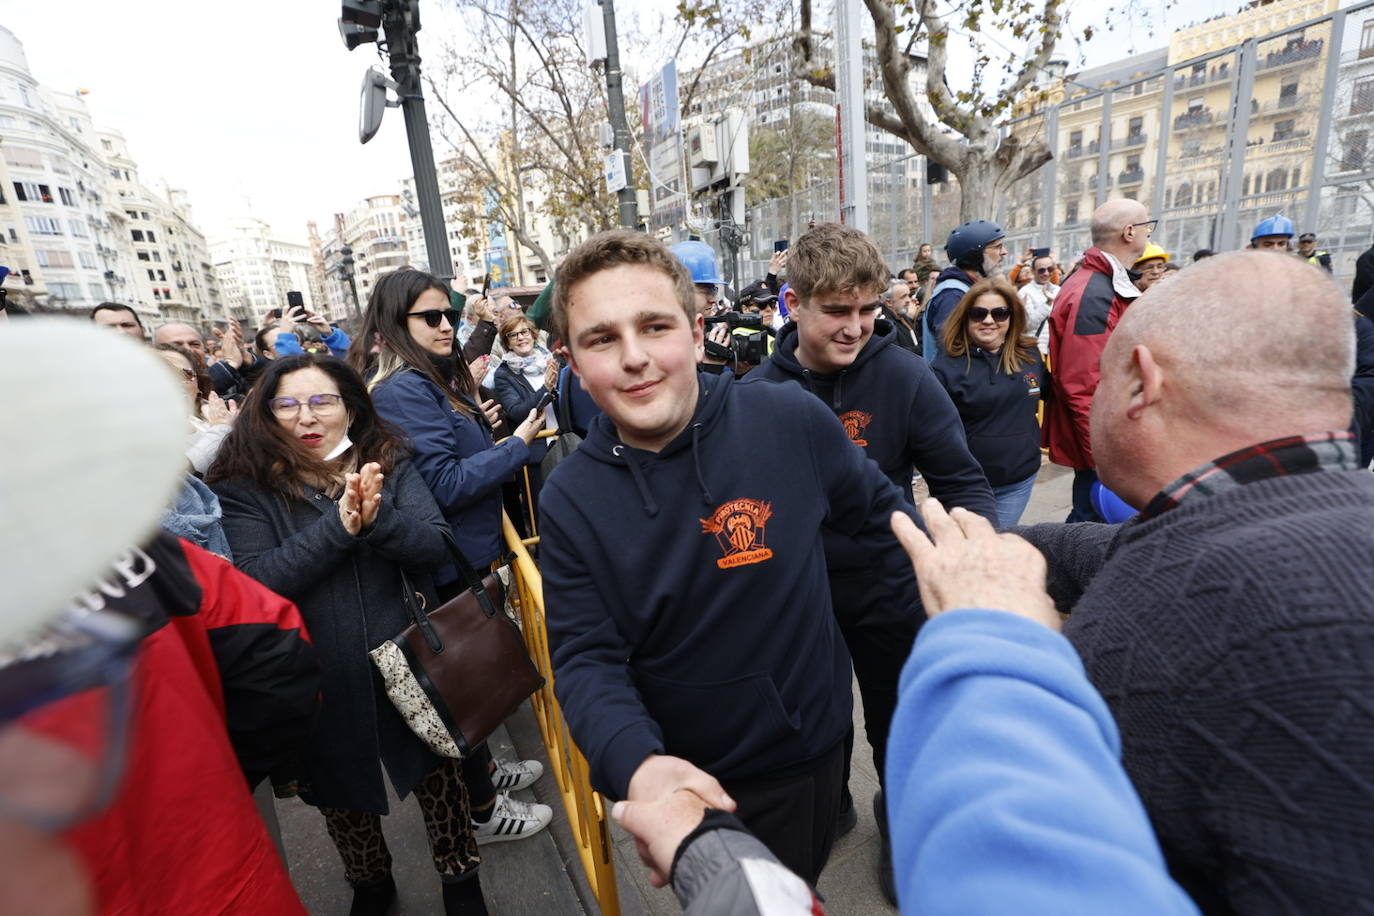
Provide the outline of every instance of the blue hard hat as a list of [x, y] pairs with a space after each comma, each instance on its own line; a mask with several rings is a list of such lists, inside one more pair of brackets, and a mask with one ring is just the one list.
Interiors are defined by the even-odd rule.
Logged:
[[1090, 495], [1092, 504], [1100, 516], [1108, 523], [1114, 524], [1124, 522], [1136, 515], [1137, 511], [1126, 503], [1112, 491], [1105, 487], [1098, 481], [1094, 481], [1091, 487]]
[[688, 268], [693, 284], [718, 285], [724, 282], [717, 264], [715, 254], [711, 247], [698, 240], [688, 240], [672, 246], [669, 250]]
[[1286, 236], [1291, 238], [1295, 234], [1293, 222], [1284, 216], [1280, 215], [1275, 215], [1260, 221], [1256, 226], [1250, 240], [1254, 242], [1258, 238], [1269, 236]]
[[1004, 237], [1005, 233], [1001, 226], [993, 222], [979, 219], [968, 222], [954, 229], [947, 238], [946, 249], [947, 256], [951, 263], [958, 264], [969, 255], [981, 252], [986, 245]]

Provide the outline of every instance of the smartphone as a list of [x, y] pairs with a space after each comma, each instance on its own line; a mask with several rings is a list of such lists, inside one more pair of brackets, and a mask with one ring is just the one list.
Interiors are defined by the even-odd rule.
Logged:
[[1050, 256], [1050, 248], [1046, 247], [1039, 248], [1032, 248], [1031, 250], [1032, 256], [1037, 258]]
[[543, 411], [547, 406], [553, 402], [556, 397], [556, 390], [545, 389], [535, 406], [535, 411]]
[[787, 250], [789, 246], [789, 239], [780, 239], [774, 241], [774, 252], [781, 252]]
[[481, 298], [487, 298], [490, 282], [490, 273], [486, 273], [484, 277], [481, 290]]
[[298, 291], [287, 291], [287, 307], [293, 320], [298, 321], [305, 321], [305, 310], [302, 293]]
[[274, 308], [267, 311], [264, 317], [264, 321], [279, 319], [283, 316], [283, 310], [280, 308]]

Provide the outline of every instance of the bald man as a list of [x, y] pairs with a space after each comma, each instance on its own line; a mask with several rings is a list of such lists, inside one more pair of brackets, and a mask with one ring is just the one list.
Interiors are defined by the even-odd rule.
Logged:
[[1359, 468], [1350, 431], [1354, 338], [1349, 304], [1319, 269], [1286, 255], [1248, 250], [1211, 257], [1148, 291], [1124, 315], [1102, 354], [1102, 375], [1091, 410], [1091, 428], [1101, 480], [1141, 513], [1123, 525], [1037, 525], [1021, 531], [1047, 555], [1050, 592], [1070, 617], [1064, 628], [1121, 729], [1123, 762], [1151, 817], [1173, 875], [1206, 913], [1352, 913], [1374, 901], [1374, 777], [1374, 614], [1374, 476]]
[[1113, 328], [1126, 308], [1140, 295], [1127, 268], [1143, 254], [1156, 222], [1141, 203], [1127, 199], [1110, 199], [1093, 213], [1091, 224], [1093, 245], [1084, 255], [1081, 268], [1065, 280], [1055, 299], [1049, 322], [1049, 352], [1051, 357], [1053, 398], [1046, 401], [1042, 438], [1052, 462], [1075, 469], [1073, 503], [1067, 522], [1102, 521], [1091, 502], [1091, 486], [1097, 480], [1088, 419], [1091, 402], [1098, 383], [1098, 362]]
[[[237, 322], [231, 322], [235, 333], [231, 336], [221, 336], [221, 358], [206, 368], [215, 390], [221, 397], [232, 398], [245, 394], [250, 383], [240, 371], [247, 359], [241, 344], [241, 333], [237, 331]], [[182, 347], [196, 354], [204, 361], [207, 353], [201, 334], [191, 325], [181, 322], [169, 322], [158, 327], [153, 334], [153, 345], [169, 344]]]

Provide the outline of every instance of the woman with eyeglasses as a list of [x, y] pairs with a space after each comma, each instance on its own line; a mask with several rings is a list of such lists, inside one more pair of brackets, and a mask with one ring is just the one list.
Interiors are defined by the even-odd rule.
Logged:
[[[411, 269], [403, 269], [380, 276], [373, 286], [361, 328], [350, 351], [349, 362], [365, 379], [379, 414], [406, 435], [411, 446], [414, 466], [429, 488], [467, 561], [478, 571], [495, 563], [504, 554], [501, 486], [531, 459], [530, 446], [544, 421], [533, 410], [519, 419], [513, 435], [496, 444], [491, 430], [500, 407], [492, 400], [479, 404], [479, 389], [455, 337], [461, 315], [451, 304], [449, 285], [435, 276]], [[463, 760], [463, 775], [469, 789], [479, 844], [522, 839], [544, 829], [553, 817], [551, 807], [513, 800], [508, 792], [530, 786], [544, 772], [538, 761], [495, 762], [484, 744]], [[452, 565], [440, 564], [435, 579], [441, 603], [457, 595], [464, 587]]]
[[385, 913], [397, 894], [379, 818], [389, 812], [384, 772], [401, 799], [413, 792], [425, 815], [435, 866], [443, 880], [445, 912], [486, 913], [477, 873], [479, 856], [469, 816], [469, 801], [457, 761], [437, 757], [410, 731], [384, 692], [367, 653], [410, 623], [402, 595], [402, 566], [430, 608], [438, 600], [430, 572], [446, 560], [442, 515], [399, 441], [379, 417], [358, 374], [336, 358], [310, 355], [285, 356], [270, 363], [247, 396], [240, 418], [207, 477], [223, 505], [223, 523], [237, 567], [298, 606], [321, 662], [321, 711], [298, 773], [272, 774], [279, 793], [295, 783], [301, 798], [320, 809], [354, 892], [351, 914]]
[[[556, 390], [560, 366], [550, 351], [538, 342], [538, 328], [531, 319], [521, 313], [508, 316], [500, 326], [500, 339], [505, 351], [501, 361], [492, 374], [493, 386], [499, 402], [508, 417], [523, 417], [529, 415], [544, 394]], [[530, 447], [528, 466], [532, 496], [536, 496], [541, 483], [540, 464], [548, 450], [544, 440], [536, 440]]]
[[159, 344], [154, 348], [181, 381], [187, 397], [189, 437], [186, 456], [196, 475], [204, 474], [212, 463], [237, 414], [237, 407], [231, 402], [226, 402], [212, 389], [212, 381], [201, 357], [189, 349], [171, 344]]
[[942, 351], [930, 365], [959, 411], [970, 450], [981, 464], [996, 499], [999, 526], [1016, 525], [1026, 506], [1040, 465], [1040, 432], [1036, 409], [1049, 392], [1049, 375], [1034, 338], [1028, 334], [1025, 309], [1015, 289], [1005, 279], [988, 278], [974, 284], [956, 306], [942, 328]]

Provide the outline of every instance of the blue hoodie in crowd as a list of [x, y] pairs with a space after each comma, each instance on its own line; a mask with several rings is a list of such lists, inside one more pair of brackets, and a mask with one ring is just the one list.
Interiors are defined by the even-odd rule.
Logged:
[[931, 364], [931, 369], [947, 391], [962, 420], [969, 448], [981, 466], [991, 486], [997, 487], [1022, 481], [1038, 472], [1041, 462], [1041, 434], [1037, 413], [1037, 405], [1049, 390], [1049, 375], [1037, 347], [1030, 347], [1034, 357], [1013, 375], [1002, 372], [997, 364], [1001, 355], [975, 347], [970, 355], [953, 356], [941, 350]]
[[[849, 437], [914, 504], [911, 486], [913, 468], [921, 473], [933, 495], [949, 510], [959, 505], [996, 523], [995, 501], [987, 480], [968, 446], [958, 412], [924, 360], [894, 344], [897, 331], [884, 319], [875, 319], [873, 334], [848, 368], [824, 375], [806, 368], [797, 360], [798, 326], [790, 323], [782, 329], [775, 354], [749, 374], [749, 379], [795, 380], [819, 398], [836, 414]], [[827, 533], [826, 550], [832, 571], [862, 570], [868, 566], [864, 551], [850, 539]]]
[[892, 511], [909, 510], [902, 493], [850, 443], [839, 423], [817, 400], [794, 386], [737, 380], [727, 374], [698, 376], [699, 400], [690, 425], [657, 454], [625, 446], [607, 415], [593, 419], [586, 441], [553, 471], [541, 495], [541, 559], [556, 691], [575, 740], [588, 758], [594, 787], [614, 799], [625, 798], [630, 777], [648, 754], [665, 753], [685, 758], [724, 782], [803, 771], [837, 746], [851, 726], [852, 691], [849, 658], [833, 616], [820, 531], [827, 524], [866, 548], [870, 572], [887, 580], [911, 579], [910, 564], [888, 527]]
[[942, 350], [943, 324], [975, 280], [966, 269], [950, 264], [937, 275], [935, 289], [945, 284], [945, 288], [934, 294], [921, 316], [923, 339], [931, 342], [931, 346], [923, 346], [922, 355], [929, 360]]

